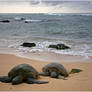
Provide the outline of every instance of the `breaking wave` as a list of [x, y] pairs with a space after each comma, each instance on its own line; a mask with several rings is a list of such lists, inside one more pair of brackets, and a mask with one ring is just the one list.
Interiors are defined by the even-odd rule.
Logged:
[[80, 14], [82, 13], [73, 13], [75, 14], [71, 13], [44, 13], [44, 15], [52, 15], [56, 16], [54, 15], [63, 16], [92, 16], [92, 13], [88, 13], [82, 14], [84, 13]]
[[[32, 52], [36, 52], [36, 51], [40, 52], [44, 52], [44, 51], [48, 52], [52, 52], [60, 54], [69, 55], [74, 55], [83, 56], [88, 58], [88, 57], [92, 56], [92, 50], [91, 49], [92, 45], [90, 45], [90, 47], [86, 44], [77, 45], [75, 46], [76, 45], [73, 46], [68, 44], [61, 41], [53, 41], [55, 42], [48, 41], [38, 42], [36, 43], [36, 47], [28, 48], [30, 47], [25, 47], [19, 46], [22, 44], [22, 40], [20, 43], [13, 44], [8, 46], [8, 48], [13, 48], [18, 52], [25, 53], [29, 52], [27, 53]], [[47, 47], [51, 44], [58, 44], [59, 43], [63, 43], [69, 46], [70, 48], [71, 46], [71, 49], [63, 50], [58, 50], [50, 48]]]

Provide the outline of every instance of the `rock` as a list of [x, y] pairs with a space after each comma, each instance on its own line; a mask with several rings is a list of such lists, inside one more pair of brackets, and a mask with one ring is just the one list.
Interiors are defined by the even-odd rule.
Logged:
[[72, 69], [69, 74], [79, 73], [80, 72], [84, 70], [79, 69]]
[[60, 50], [58, 49], [62, 50], [61, 49], [63, 50], [65, 49], [69, 49], [71, 48], [63, 44], [59, 44], [55, 45], [51, 44], [53, 45], [49, 45], [48, 48], [54, 48]]
[[63, 44], [57, 44], [56, 49], [69, 49], [71, 48]]
[[31, 43], [25, 42], [20, 46], [27, 47], [35, 47], [37, 45], [35, 43]]
[[56, 48], [56, 45], [49, 45], [48, 48]]
[[11, 22], [10, 21], [6, 19], [7, 20], [0, 20], [0, 22], [7, 23]]

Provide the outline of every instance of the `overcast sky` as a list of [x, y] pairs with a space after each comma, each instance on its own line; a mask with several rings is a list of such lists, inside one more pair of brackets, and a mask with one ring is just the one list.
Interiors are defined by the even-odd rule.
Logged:
[[73, 0], [72, 1], [70, 0], [0, 0], [0, 13], [92, 13], [92, 0], [91, 1], [85, 0], [81, 0], [81, 1], [79, 0], [75, 0], [77, 1]]

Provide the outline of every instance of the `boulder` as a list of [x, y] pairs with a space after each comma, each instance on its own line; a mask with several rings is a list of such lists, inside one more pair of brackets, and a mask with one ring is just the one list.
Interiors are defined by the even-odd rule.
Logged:
[[54, 48], [58, 50], [62, 50], [61, 49], [63, 50], [66, 49], [70, 49], [70, 47], [69, 47], [64, 44], [58, 44], [54, 45], [52, 44], [47, 47], [49, 48]]
[[31, 43], [25, 42], [20, 46], [27, 47], [35, 47], [37, 45], [35, 43]]
[[47, 47], [49, 48], [57, 48], [55, 47], [57, 46], [52, 44]]
[[69, 47], [64, 44], [57, 44], [56, 49], [70, 49], [70, 47]]
[[0, 22], [7, 23], [11, 22], [8, 20], [0, 20]]

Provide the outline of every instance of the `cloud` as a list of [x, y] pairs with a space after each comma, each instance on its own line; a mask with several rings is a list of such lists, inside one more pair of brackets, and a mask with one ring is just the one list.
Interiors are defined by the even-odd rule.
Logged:
[[54, 13], [52, 12], [57, 13], [91, 13], [92, 7], [92, 2], [90, 1], [49, 1], [43, 0], [45, 1], [39, 0], [40, 1], [37, 0], [33, 1], [33, 0], [30, 2], [31, 6], [40, 8], [43, 7], [44, 7], [44, 10], [48, 9], [48, 12]]
[[84, 1], [80, 0], [82, 1], [76, 1], [74, 0], [70, 1], [66, 1], [62, 0], [64, 1], [58, 0], [2, 0], [4, 1], [0, 0], [0, 12], [9, 12], [14, 13], [12, 12], [16, 13], [14, 12], [19, 13], [92, 13], [92, 1]]

